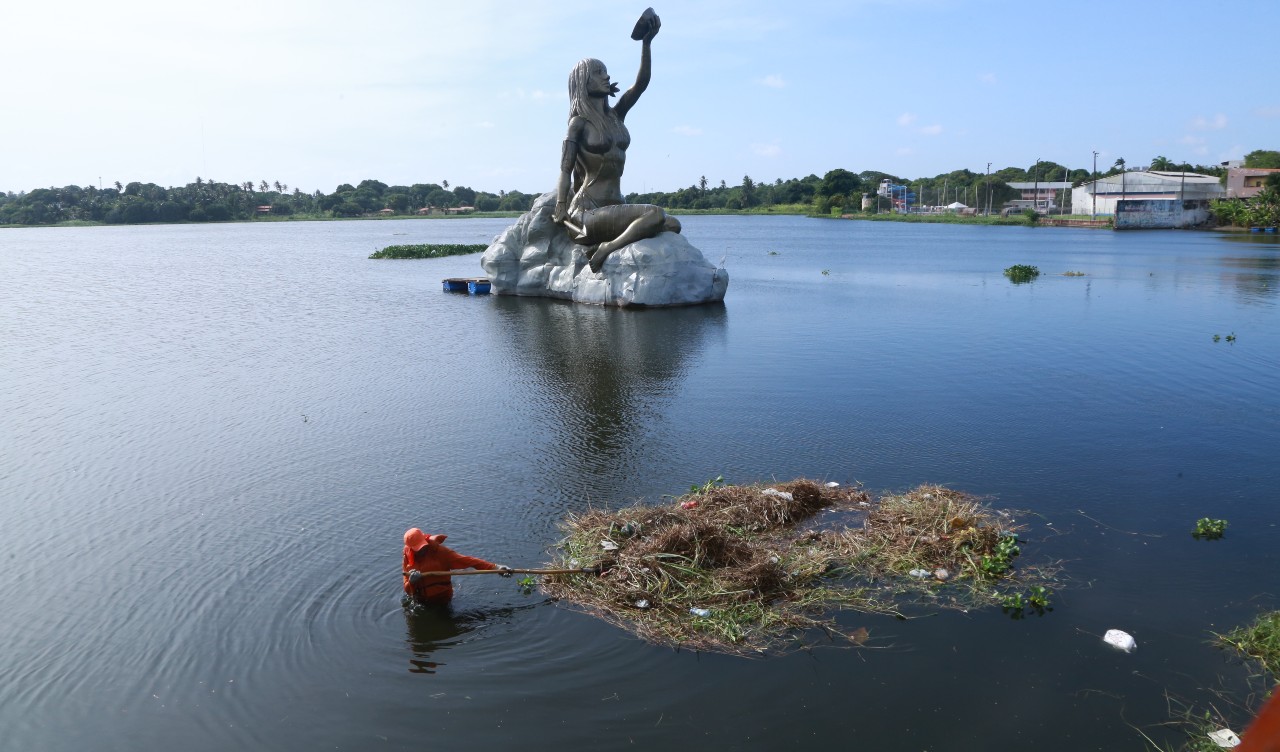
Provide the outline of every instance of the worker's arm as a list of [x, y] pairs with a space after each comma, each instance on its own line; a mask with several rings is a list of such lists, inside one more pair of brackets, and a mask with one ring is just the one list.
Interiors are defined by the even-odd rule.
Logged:
[[[506, 570], [510, 568], [503, 565], [495, 564], [480, 558], [463, 555], [449, 549], [441, 547], [441, 553], [445, 554], [448, 568], [452, 570], [471, 568], [482, 570]], [[504, 576], [509, 573], [504, 572]]]

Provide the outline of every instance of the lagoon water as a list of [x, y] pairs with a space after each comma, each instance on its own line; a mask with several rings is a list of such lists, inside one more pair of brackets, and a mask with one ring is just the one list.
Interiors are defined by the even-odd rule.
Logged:
[[[1280, 244], [1217, 234], [840, 222], [793, 217], [684, 217], [687, 236], [732, 274], [724, 306], [668, 310], [605, 310], [541, 300], [443, 294], [442, 277], [480, 274], [478, 255], [426, 261], [368, 261], [369, 253], [391, 243], [488, 242], [508, 221], [481, 219], [0, 230], [0, 748], [19, 750], [407, 750], [435, 744], [483, 749], [974, 749], [1029, 742], [1041, 750], [1142, 749], [1135, 725], [1157, 740], [1175, 741], [1168, 699], [1233, 712], [1236, 731], [1245, 724], [1253, 667], [1210, 645], [1211, 637], [1280, 606]], [[1029, 513], [1024, 558], [1064, 562], [1051, 613], [1015, 620], [997, 612], [945, 612], [905, 621], [845, 613], [840, 623], [870, 630], [867, 649], [828, 647], [752, 660], [657, 648], [497, 577], [460, 578], [453, 617], [406, 617], [399, 596], [400, 536], [409, 525], [447, 534], [456, 549], [517, 566], [547, 562], [560, 518], [590, 506], [656, 500], [721, 474], [732, 483], [808, 476], [884, 490], [936, 481]], [[1195, 541], [1188, 531], [1200, 516], [1230, 520], [1224, 540]], [[1109, 627], [1135, 635], [1138, 651], [1124, 655], [1101, 643]], [[1039, 266], [1038, 281], [1014, 286], [1000, 272], [1014, 263]]]

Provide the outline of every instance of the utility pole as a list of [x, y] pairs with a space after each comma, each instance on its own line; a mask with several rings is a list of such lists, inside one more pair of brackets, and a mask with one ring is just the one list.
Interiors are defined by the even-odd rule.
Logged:
[[984, 186], [988, 195], [987, 198], [986, 215], [990, 216], [991, 200], [990, 181], [989, 181], [991, 162], [987, 162], [986, 177], [984, 182]]
[[1069, 186], [1071, 181], [1069, 176], [1070, 172], [1068, 168], [1064, 166], [1064, 184], [1061, 201], [1059, 209], [1060, 214], [1066, 214], [1065, 210], [1067, 202]]
[[[1185, 220], [1185, 181], [1186, 171], [1185, 164], [1181, 172], [1181, 178], [1179, 196], [1179, 211], [1178, 215], [1180, 220]], [[1186, 226], [1184, 224], [1180, 226]]]
[[1093, 155], [1093, 180], [1091, 188], [1092, 200], [1092, 214], [1091, 219], [1096, 220], [1096, 207], [1097, 175], [1096, 162], [1098, 153], [1095, 149], [1092, 153]]
[[1033, 210], [1038, 211], [1039, 198], [1038, 197], [1038, 165], [1040, 160], [1038, 157], [1033, 168], [1034, 185], [1033, 194]]

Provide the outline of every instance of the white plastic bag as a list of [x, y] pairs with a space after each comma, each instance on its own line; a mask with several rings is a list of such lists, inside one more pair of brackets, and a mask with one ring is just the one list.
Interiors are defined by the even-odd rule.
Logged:
[[1136, 642], [1132, 636], [1122, 630], [1114, 629], [1108, 629], [1103, 638], [1105, 642], [1122, 651], [1128, 653], [1136, 649]]
[[1207, 734], [1210, 739], [1219, 747], [1224, 748], [1233, 748], [1241, 745], [1241, 740], [1234, 732], [1229, 729], [1221, 729]]

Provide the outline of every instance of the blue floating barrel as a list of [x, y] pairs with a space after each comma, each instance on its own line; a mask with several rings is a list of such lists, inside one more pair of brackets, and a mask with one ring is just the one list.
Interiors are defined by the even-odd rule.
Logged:
[[467, 288], [469, 293], [473, 295], [480, 294], [489, 294], [491, 286], [489, 280], [482, 280], [476, 279], [468, 281]]

